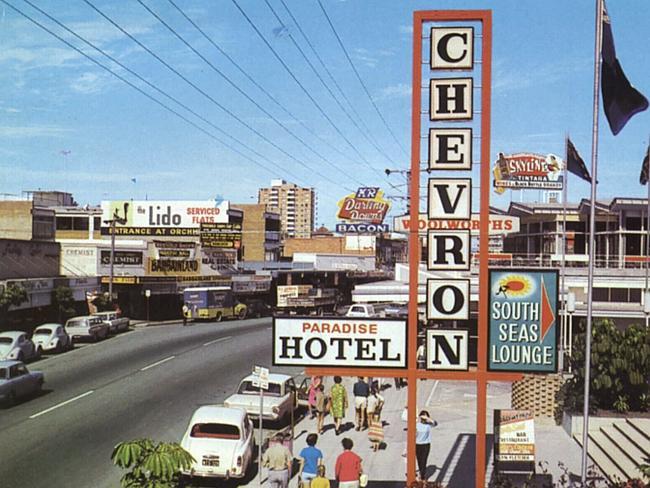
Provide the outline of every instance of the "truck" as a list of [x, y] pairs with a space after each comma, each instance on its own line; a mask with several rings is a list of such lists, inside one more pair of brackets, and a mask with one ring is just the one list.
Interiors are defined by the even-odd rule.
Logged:
[[318, 288], [311, 285], [281, 285], [277, 287], [277, 298], [276, 313], [280, 315], [289, 315], [293, 314], [304, 315], [322, 315], [325, 313], [333, 313], [338, 304], [339, 298], [338, 290], [335, 288]]

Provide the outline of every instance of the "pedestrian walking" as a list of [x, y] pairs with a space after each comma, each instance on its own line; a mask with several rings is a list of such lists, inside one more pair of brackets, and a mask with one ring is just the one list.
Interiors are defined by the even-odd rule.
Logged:
[[330, 488], [330, 481], [326, 478], [325, 473], [325, 466], [321, 464], [318, 468], [317, 476], [312, 480], [310, 488]]
[[379, 392], [378, 382], [376, 382], [372, 385], [370, 394], [367, 400], [367, 414], [369, 422], [376, 417], [378, 421], [379, 420], [381, 413], [382, 408], [385, 402], [384, 398]]
[[318, 434], [310, 433], [306, 439], [307, 447], [303, 448], [300, 453], [300, 462], [299, 475], [303, 488], [310, 488], [310, 483], [317, 475], [318, 466], [320, 466], [323, 462], [323, 454], [319, 449], [315, 447], [318, 439]]
[[360, 479], [363, 472], [362, 469], [362, 458], [352, 451], [353, 445], [353, 441], [348, 438], [344, 438], [342, 441], [343, 452], [337, 458], [335, 468], [335, 473], [339, 488], [360, 488]]
[[353, 394], [355, 399], [356, 429], [358, 431], [362, 429], [367, 420], [367, 402], [370, 391], [370, 387], [367, 382], [366, 383], [362, 377], [358, 377], [358, 381], [353, 385]]
[[319, 386], [322, 382], [322, 378], [318, 376], [312, 376], [309, 383], [308, 392], [308, 405], [309, 413], [312, 419], [317, 415], [316, 408], [316, 392]]
[[334, 419], [336, 435], [340, 434], [341, 421], [348, 407], [348, 398], [346, 388], [341, 384], [343, 379], [339, 376], [334, 376], [334, 384], [330, 391], [331, 409], [331, 413]]
[[183, 326], [186, 326], [187, 324], [187, 317], [189, 313], [190, 310], [188, 306], [184, 303], [182, 307], [182, 314]]
[[329, 401], [327, 396], [324, 392], [324, 386], [321, 382], [316, 390], [316, 401], [317, 423], [317, 433], [322, 435], [323, 427], [323, 423], [329, 407]]
[[268, 468], [268, 481], [270, 487], [281, 488], [288, 488], [289, 476], [291, 472], [293, 456], [287, 447], [283, 444], [284, 440], [284, 435], [278, 432], [274, 437], [274, 442], [264, 453], [262, 460], [262, 465]]
[[437, 424], [437, 422], [431, 418], [428, 411], [422, 410], [419, 414], [419, 420], [416, 425], [416, 457], [421, 481], [426, 481], [427, 464], [432, 438], [432, 430]]
[[416, 352], [416, 357], [417, 369], [425, 369], [426, 367], [426, 351], [425, 344], [424, 340], [421, 340]]

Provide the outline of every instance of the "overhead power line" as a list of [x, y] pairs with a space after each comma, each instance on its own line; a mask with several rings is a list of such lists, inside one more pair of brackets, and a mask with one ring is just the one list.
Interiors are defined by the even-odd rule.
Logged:
[[301, 138], [263, 107], [231, 79], [195, 48], [180, 34], [155, 12], [141, 0], [135, 0], [174, 35], [178, 39], [212, 69], [216, 73], [220, 76], [232, 87], [249, 101], [263, 113], [306, 148], [337, 171], [341, 172], [345, 177], [362, 185], [360, 181], [333, 163], [316, 151]]
[[369, 100], [382, 121], [384, 125], [396, 143], [401, 149], [408, 159], [408, 155], [402, 144], [399, 141], [390, 127], [370, 94], [368, 89], [365, 84], [348, 53], [330, 18], [321, 1], [322, 0], [317, 0], [320, 7], [325, 17], [341, 48], [344, 53], [347, 60], [355, 74]]
[[242, 14], [257, 34], [274, 55], [288, 73], [314, 105], [321, 114], [335, 130], [339, 135], [352, 149], [361, 159], [365, 161], [365, 159], [358, 150], [343, 133], [321, 106], [314, 98], [305, 87], [297, 78], [293, 72], [284, 61], [277, 52], [270, 44], [263, 34], [259, 30], [255, 24], [241, 7], [236, 0], [231, 0], [232, 2]]
[[345, 159], [350, 158], [336, 146], [316, 132], [301, 119], [288, 110], [281, 102], [262, 86], [238, 63], [224, 50], [191, 18], [172, 0], [167, 0], [195, 29], [216, 49], [244, 76], [257, 88], [263, 93], [279, 108], [311, 134], [332, 150]]
[[[376, 139], [372, 135], [370, 130], [345, 93], [328, 67], [307, 35], [302, 28], [299, 21], [296, 18], [284, 0], [280, 0], [285, 9], [318, 61], [325, 71], [329, 78], [352, 111], [367, 133], [372, 142], [373, 146], [379, 151], [381, 149], [377, 149], [378, 144]], [[390, 159], [382, 150], [381, 152], [389, 161]]]
[[277, 175], [277, 172], [254, 160], [229, 144], [220, 139], [180, 113], [162, 102], [143, 90], [139, 87], [84, 52], [24, 12], [5, 0], [0, 0], [4, 4], [52, 36], [96, 65], [100, 67], [155, 103], [192, 126], [210, 138], [218, 142], [251, 162], [261, 168], [264, 169], [273, 175]]
[[272, 141], [234, 113], [202, 89], [173, 67], [135, 37], [110, 18], [110, 17], [88, 0], [82, 0], [89, 6], [120, 31], [176, 75], [211, 102], [233, 118], [260, 138], [292, 160], [299, 164], [309, 171], [334, 184], [338, 185], [338, 183], [326, 175], [311, 167], [299, 159], [290, 154], [277, 144]]
[[[341, 110], [364, 138], [392, 165], [393, 162], [360, 126], [357, 122], [350, 114], [348, 110], [344, 106], [336, 95], [325, 81], [312, 62], [289, 31], [288, 36], [291, 41], [312, 71], [329, 94]], [[282, 25], [284, 25], [284, 23], [268, 0], [264, 0], [266, 4], [271, 11], [278, 22]], [[364, 158], [363, 159], [364, 163], [368, 165], [372, 171], [379, 171], [375, 168]]]
[[[57, 19], [28, 0], [22, 0], [43, 15], [75, 37], [107, 58], [169, 100], [175, 103], [219, 132], [233, 140], [282, 172], [285, 169], [278, 165], [240, 140], [235, 138], [176, 98], [164, 91], [112, 56], [68, 27]], [[32, 19], [22, 12], [18, 12], [76, 51], [79, 52], [96, 64], [97, 64], [119, 79], [165, 108], [171, 111], [174, 115], [180, 115], [172, 109], [170, 109], [156, 99], [124, 79], [109, 68], [103, 65], [76, 48]], [[200, 130], [205, 134], [250, 161], [275, 175], [278, 173], [260, 164], [232, 146], [192, 122], [181, 115], [181, 118]]]

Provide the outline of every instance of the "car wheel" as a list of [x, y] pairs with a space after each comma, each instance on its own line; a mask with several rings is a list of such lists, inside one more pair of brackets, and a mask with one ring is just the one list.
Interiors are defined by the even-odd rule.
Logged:
[[56, 346], [55, 349], [55, 353], [59, 354], [62, 353], [63, 349], [63, 347], [61, 343], [61, 341], [59, 341]]
[[42, 354], [42, 349], [41, 347], [37, 347], [35, 352], [35, 356], [34, 359], [37, 360], [41, 358]]
[[42, 379], [38, 381], [37, 386], [35, 391], [35, 395], [39, 395], [42, 391], [43, 385], [43, 381]]
[[216, 316], [215, 317], [215, 322], [220, 322], [222, 319], [222, 314], [221, 312], [217, 312]]
[[247, 309], [245, 308], [241, 308], [238, 314], [238, 318], [241, 320], [245, 319], [247, 314]]

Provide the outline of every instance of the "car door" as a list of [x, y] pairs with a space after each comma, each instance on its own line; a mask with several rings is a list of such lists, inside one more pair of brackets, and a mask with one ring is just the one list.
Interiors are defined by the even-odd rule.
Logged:
[[27, 371], [24, 365], [20, 364], [15, 364], [10, 369], [10, 376], [13, 387], [13, 389], [18, 397], [26, 395], [29, 391], [29, 387], [27, 375]]
[[61, 346], [61, 348], [66, 348], [69, 344], [69, 338], [61, 325], [55, 328], [55, 336]]

